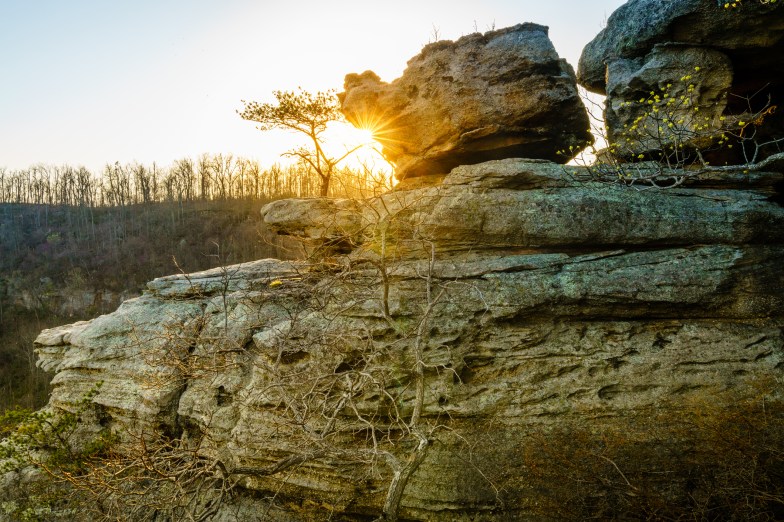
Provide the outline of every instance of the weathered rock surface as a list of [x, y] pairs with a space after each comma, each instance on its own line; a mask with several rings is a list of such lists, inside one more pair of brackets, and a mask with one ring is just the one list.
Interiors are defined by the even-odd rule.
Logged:
[[555, 152], [574, 146], [575, 154], [592, 139], [586, 112], [578, 96], [573, 68], [558, 56], [547, 35], [547, 27], [529, 23], [482, 34], [477, 33], [452, 41], [441, 41], [426, 46], [419, 55], [411, 59], [401, 78], [385, 84], [373, 71], [347, 75], [341, 99], [343, 112], [354, 125], [373, 128], [386, 156], [396, 164], [398, 178], [448, 172], [455, 166], [511, 157], [541, 158], [556, 161], [568, 160]]
[[[312, 244], [341, 242], [352, 244], [371, 243], [378, 251], [382, 237], [376, 222], [384, 222], [388, 244], [401, 248], [395, 255], [407, 257], [405, 246], [395, 239], [416, 230], [418, 240], [434, 244], [439, 253], [466, 251], [529, 249], [569, 250], [608, 249], [626, 245], [663, 248], [699, 244], [754, 245], [778, 244], [784, 240], [784, 209], [768, 200], [774, 193], [763, 184], [782, 179], [778, 173], [743, 174], [737, 178], [727, 175], [690, 180], [691, 187], [659, 191], [641, 191], [624, 186], [589, 182], [585, 169], [558, 165], [550, 162], [515, 159], [508, 159], [455, 168], [438, 186], [396, 191], [356, 206], [355, 217], [350, 221], [334, 217], [333, 205], [344, 206], [346, 202], [315, 200], [283, 200], [264, 207], [265, 222], [280, 234], [297, 237]], [[302, 215], [310, 216], [318, 226], [311, 230], [301, 224]], [[409, 255], [420, 256], [416, 250]]]
[[[542, 519], [541, 492], [527, 481], [523, 453], [533, 450], [531, 435], [571, 425], [598, 432], [701, 400], [721, 404], [760, 396], [782, 400], [775, 380], [784, 377], [784, 276], [779, 265], [784, 253], [784, 211], [770, 199], [770, 180], [781, 175], [725, 176], [712, 180], [694, 179], [690, 187], [671, 191], [647, 191], [578, 181], [585, 172], [547, 162], [512, 159], [456, 168], [436, 186], [394, 192], [366, 202], [295, 200], [277, 202], [264, 208], [265, 220], [281, 232], [315, 243], [353, 245], [352, 253], [315, 264], [269, 260], [152, 281], [146, 294], [97, 319], [43, 332], [37, 341], [41, 366], [56, 371], [51, 406], [68, 408], [100, 379], [106, 382], [94, 401], [102, 407], [109, 424], [165, 425], [188, 435], [208, 434], [199, 452], [207, 459], [218, 459], [228, 468], [267, 469], [290, 457], [331, 448], [327, 457], [308, 459], [278, 475], [248, 474], [233, 501], [220, 512], [219, 520], [257, 520], [265, 508], [271, 520], [321, 520], [333, 515], [356, 520], [378, 515], [391, 477], [373, 442], [404, 459], [410, 451], [384, 404], [387, 395], [406, 416], [414, 400], [415, 347], [421, 351], [426, 381], [421, 421], [431, 429], [431, 447], [404, 491], [401, 515], [414, 520], [497, 520]], [[327, 442], [316, 435], [325, 425], [337, 427]], [[656, 432], [640, 444], [656, 448], [663, 436]], [[287, 501], [268, 506], [267, 494]], [[380, 439], [373, 439], [366, 423], [374, 424]]]
[[[589, 90], [608, 96], [605, 114], [608, 136], [613, 143], [623, 142], [641, 115], [647, 135], [632, 152], [646, 153], [661, 147], [661, 121], [643, 115], [651, 109], [646, 102], [654, 95], [667, 96], [679, 102], [667, 108], [669, 119], [663, 126], [666, 132], [668, 123], [675, 122], [684, 135], [695, 133], [703, 137], [721, 135], [724, 129], [739, 134], [739, 122], [757, 120], [763, 109], [780, 105], [784, 100], [784, 83], [778, 71], [784, 70], [784, 4], [769, 2], [748, 2], [736, 9], [727, 9], [721, 4], [700, 0], [680, 0], [662, 3], [655, 0], [630, 0], [611, 15], [605, 29], [585, 47], [579, 63], [578, 81]], [[758, 143], [784, 136], [784, 117], [775, 110], [743, 132], [746, 139], [754, 132]], [[725, 150], [721, 160], [743, 162], [747, 159]], [[705, 140], [681, 139], [685, 144], [705, 148]], [[771, 146], [760, 158], [779, 151]]]
[[740, 73], [754, 72], [766, 75], [777, 82], [776, 71], [784, 69], [784, 57], [779, 51], [784, 45], [784, 9], [780, 3], [764, 2], [748, 2], [739, 9], [726, 9], [716, 3], [699, 0], [679, 0], [663, 3], [656, 0], [629, 0], [609, 16], [606, 26], [593, 41], [586, 46], [580, 59], [577, 74], [579, 83], [592, 91], [603, 94], [606, 87], [606, 66], [618, 59], [638, 59], [647, 56], [658, 43], [680, 43], [687, 47], [698, 47], [724, 50]]

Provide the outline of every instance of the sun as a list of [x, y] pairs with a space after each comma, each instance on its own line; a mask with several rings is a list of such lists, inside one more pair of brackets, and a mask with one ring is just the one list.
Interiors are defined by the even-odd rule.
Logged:
[[381, 155], [381, 145], [377, 140], [373, 129], [368, 127], [362, 128], [354, 126], [347, 122], [337, 121], [330, 123], [323, 135], [323, 147], [329, 157], [338, 158], [348, 154], [345, 159], [345, 163], [353, 167], [357, 167], [369, 161], [380, 165], [386, 163]]
[[376, 121], [367, 118], [362, 120], [351, 123], [347, 121], [334, 121], [329, 123], [326, 130], [322, 135], [322, 146], [328, 156], [335, 159], [342, 158], [340, 165], [359, 172], [371, 173], [375, 176], [380, 176], [386, 179], [390, 184], [394, 184], [393, 178], [394, 166], [385, 156], [383, 150], [388, 144], [383, 137], [385, 129]]
[[358, 128], [354, 128], [358, 139], [365, 143], [372, 143], [375, 141], [375, 137], [373, 129], [365, 128]]
[[334, 155], [340, 156], [349, 150], [373, 145], [375, 142], [372, 129], [366, 128], [358, 128], [346, 122], [331, 122], [324, 134], [324, 143], [328, 150]]

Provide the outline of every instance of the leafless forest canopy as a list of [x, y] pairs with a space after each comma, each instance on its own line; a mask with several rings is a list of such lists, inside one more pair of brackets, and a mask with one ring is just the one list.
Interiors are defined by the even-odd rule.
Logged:
[[[202, 270], [222, 264], [286, 255], [262, 227], [259, 212], [264, 203], [278, 198], [315, 196], [319, 194], [320, 180], [303, 164], [262, 168], [259, 163], [232, 155], [204, 155], [196, 159], [184, 158], [166, 167], [136, 163], [106, 165], [101, 173], [74, 166], [35, 165], [25, 169], [15, 170], [0, 167], [0, 366], [0, 411], [16, 405], [34, 408], [45, 403], [49, 378], [36, 368], [31, 343], [41, 329], [108, 312], [114, 301], [104, 297], [110, 292], [117, 297], [136, 293], [151, 279], [176, 272]], [[331, 189], [334, 196], [358, 196], [379, 190], [371, 167], [357, 168], [345, 168], [337, 172]], [[87, 304], [63, 310], [63, 301], [68, 298]]]

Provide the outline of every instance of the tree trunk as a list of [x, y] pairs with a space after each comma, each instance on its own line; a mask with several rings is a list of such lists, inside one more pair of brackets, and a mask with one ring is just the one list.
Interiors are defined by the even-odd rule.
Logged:
[[321, 179], [320, 193], [320, 197], [327, 197], [329, 193], [329, 189], [330, 181], [331, 176], [327, 175], [328, 176], [322, 176]]

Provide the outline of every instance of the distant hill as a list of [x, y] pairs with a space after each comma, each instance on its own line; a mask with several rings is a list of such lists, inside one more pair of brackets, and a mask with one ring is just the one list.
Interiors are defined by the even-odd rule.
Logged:
[[96, 207], [0, 203], [0, 363], [0, 412], [14, 405], [38, 407], [47, 401], [49, 377], [35, 367], [32, 341], [41, 329], [110, 312], [125, 298], [139, 294], [147, 280], [181, 271], [192, 272], [221, 265], [269, 257], [286, 257], [286, 253], [271, 243], [261, 225], [259, 210], [265, 202], [260, 200], [233, 200], [229, 201], [201, 201], [139, 204], [122, 207]]

